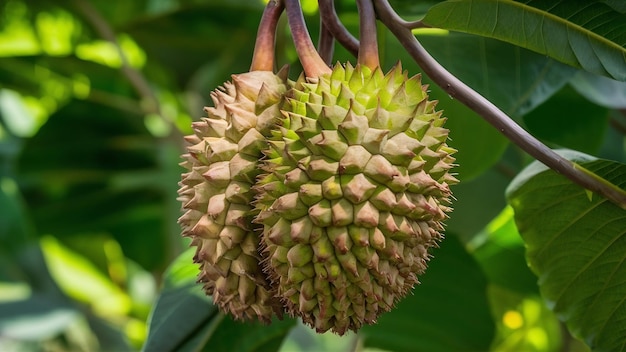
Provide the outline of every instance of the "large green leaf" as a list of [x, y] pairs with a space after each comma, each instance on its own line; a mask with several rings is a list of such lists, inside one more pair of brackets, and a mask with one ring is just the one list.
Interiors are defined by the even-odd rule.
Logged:
[[185, 343], [201, 330], [204, 325], [209, 325], [212, 320], [220, 319], [220, 315], [216, 307], [204, 293], [201, 286], [196, 283], [198, 268], [192, 260], [196, 248], [190, 248], [184, 252], [173, 262], [165, 273], [163, 288], [154, 306], [149, 319], [149, 333], [142, 350], [149, 351], [157, 349], [166, 351], [175, 350]]
[[[205, 351], [216, 352], [229, 352], [233, 351], [246, 352], [273, 352], [278, 351], [286, 336], [296, 323], [294, 319], [288, 319], [279, 320], [275, 318], [270, 325], [263, 325], [257, 322], [251, 322], [243, 323], [233, 321], [230, 317], [226, 317], [217, 327], [206, 344]], [[232, 337], [237, 335], [237, 339]]]
[[[540, 290], [549, 305], [568, 326], [574, 335], [581, 337], [596, 351], [626, 351], [626, 266], [626, 211], [603, 198], [589, 193], [553, 171], [544, 171], [536, 163], [520, 174], [507, 191], [508, 200], [514, 209], [516, 222], [520, 233], [526, 244], [528, 260], [532, 269], [539, 277]], [[626, 165], [606, 160], [597, 160], [580, 164], [621, 188], [626, 188]]]
[[453, 32], [445, 35], [423, 34], [417, 29], [416, 34], [419, 41], [428, 51], [438, 61], [448, 70], [512, 117], [517, 118], [525, 114], [544, 102], [565, 85], [572, 77], [576, 73], [575, 69], [547, 57], [511, 44], [485, 37]]
[[487, 280], [478, 265], [461, 244], [455, 236], [449, 235], [440, 248], [433, 252], [434, 256], [425, 275], [420, 278], [421, 283], [390, 312], [381, 316], [376, 325], [363, 327], [360, 333], [364, 341], [364, 346], [378, 348], [390, 351], [436, 351], [487, 350], [492, 342], [494, 331], [494, 324], [487, 299]]
[[622, 81], [626, 81], [626, 35], [624, 31], [626, 27], [626, 15], [599, 1], [577, 0], [529, 0], [523, 1], [499, 0], [449, 0], [434, 6], [429, 10], [423, 20], [426, 25], [499, 39], [549, 56], [567, 64]]
[[270, 325], [263, 325], [259, 323], [251, 322], [246, 323], [236, 322], [220, 313], [203, 291], [201, 285], [196, 283], [198, 272], [198, 265], [192, 261], [196, 248], [192, 247], [182, 253], [171, 265], [165, 273], [164, 286], [149, 318], [149, 332], [147, 340], [143, 347], [144, 351], [161, 350], [196, 351], [200, 350], [215, 351], [240, 351], [244, 352], [261, 351], [276, 351], [295, 322], [292, 318], [281, 321], [276, 320]]
[[534, 136], [546, 142], [553, 143], [561, 147], [573, 149], [587, 153], [596, 154], [602, 145], [606, 132], [609, 120], [609, 113], [608, 109], [593, 103], [585, 99], [570, 86], [566, 86], [548, 101], [529, 113], [523, 118], [527, 128]]

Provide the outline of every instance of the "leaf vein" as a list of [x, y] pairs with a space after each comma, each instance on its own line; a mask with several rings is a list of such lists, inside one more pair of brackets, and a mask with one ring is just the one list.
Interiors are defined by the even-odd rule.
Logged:
[[[578, 280], [583, 273], [595, 262], [606, 253], [607, 249], [609, 249], [616, 241], [620, 239], [621, 235], [620, 233], [610, 241], [590, 260], [568, 281], [567, 285], [564, 285], [556, 296], [554, 301], [559, 301], [563, 296], [567, 290], [574, 282]], [[593, 233], [589, 236], [592, 237], [600, 231], [599, 229]]]
[[[573, 225], [587, 214], [604, 202], [605, 201], [601, 201], [587, 208], [582, 212], [578, 214], [579, 215], [572, 219], [571, 223], [564, 227], [558, 232], [553, 235], [543, 246], [537, 253], [537, 256], [541, 256], [546, 249], [564, 233], [568, 229], [572, 227]], [[554, 204], [553, 206], [559, 205], [563, 202], [559, 202]]]

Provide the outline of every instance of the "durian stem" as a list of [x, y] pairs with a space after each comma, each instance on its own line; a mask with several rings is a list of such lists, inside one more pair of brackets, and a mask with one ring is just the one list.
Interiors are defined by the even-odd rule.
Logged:
[[318, 42], [318, 51], [320, 55], [323, 60], [327, 65], [331, 65], [334, 53], [334, 38], [332, 34], [322, 19], [320, 17], [320, 34]]
[[266, 6], [259, 24], [250, 71], [274, 71], [275, 49], [275, 41], [277, 24], [284, 9], [284, 5], [282, 0], [271, 0]]
[[329, 74], [332, 72], [317, 52], [313, 44], [306, 25], [300, 4], [300, 0], [285, 0], [286, 11], [288, 16], [288, 21], [297, 53], [304, 70], [307, 77], [318, 77], [325, 74]]
[[318, 0], [319, 11], [321, 20], [323, 21], [326, 27], [339, 43], [357, 58], [359, 49], [359, 42], [345, 27], [341, 22], [338, 17], [334, 7], [334, 0]]
[[487, 99], [469, 87], [449, 72], [434, 59], [423, 47], [407, 26], [403, 25], [403, 21], [397, 14], [386, 0], [375, 0], [376, 11], [380, 19], [398, 39], [414, 60], [430, 78], [453, 98], [459, 101], [473, 110], [515, 144], [530, 155], [555, 171], [562, 174], [578, 185], [601, 195], [622, 208], [626, 210], [626, 191], [620, 189], [616, 186], [605, 180], [600, 181], [600, 177], [584, 171], [573, 162], [560, 156], [522, 128], [503, 112]]
[[376, 18], [373, 5], [371, 0], [357, 0], [357, 5], [359, 14], [360, 26], [360, 45], [358, 57], [358, 63], [373, 69], [377, 68], [380, 64], [378, 50]]

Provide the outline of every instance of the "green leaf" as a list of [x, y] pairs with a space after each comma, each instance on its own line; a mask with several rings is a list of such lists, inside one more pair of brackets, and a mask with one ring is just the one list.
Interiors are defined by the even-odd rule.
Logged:
[[[509, 177], [498, 170], [497, 166], [488, 170], [477, 177], [469, 181], [464, 181], [451, 187], [453, 194], [456, 199], [451, 206], [455, 209], [450, 215], [450, 219], [446, 221], [446, 230], [457, 235], [463, 242], [467, 242], [485, 227], [492, 219], [498, 215], [506, 203], [502, 195], [510, 181]], [[481, 200], [477, 206], [476, 200]], [[510, 167], [514, 170], [519, 167]]]
[[[532, 270], [539, 276], [540, 291], [548, 304], [567, 325], [574, 335], [583, 338], [592, 349], [599, 351], [624, 351], [626, 344], [626, 306], [624, 298], [626, 294], [626, 254], [626, 211], [601, 197], [594, 195], [589, 199], [587, 192], [564, 177], [550, 170], [542, 171], [536, 164], [520, 174], [507, 191], [507, 197], [514, 210], [517, 227], [526, 244], [528, 260]], [[626, 165], [606, 160], [595, 160], [581, 165], [619, 187], [626, 188]]]
[[60, 293], [56, 283], [54, 283], [46, 265], [40, 246], [37, 242], [35, 230], [23, 201], [21, 193], [15, 180], [9, 177], [0, 177], [0, 209], [2, 209], [2, 216], [0, 216], [0, 278], [5, 278], [24, 280], [36, 291], [56, 294]]
[[621, 82], [602, 76], [595, 75], [584, 71], [579, 71], [569, 83], [578, 93], [594, 103], [602, 106], [614, 109], [626, 109], [626, 82]]
[[15, 180], [9, 177], [0, 177], [0, 208], [3, 214], [0, 218], [0, 243], [2, 246], [0, 253], [5, 249], [10, 250], [14, 250], [32, 241], [34, 238], [30, 225], [27, 221], [24, 208], [18, 186]]
[[448, 70], [512, 117], [517, 118], [525, 114], [544, 102], [565, 85], [572, 77], [576, 73], [576, 69], [565, 65], [543, 55], [500, 41], [489, 38], [453, 32], [445, 35], [424, 34], [419, 30], [415, 30], [416, 35], [421, 44]]
[[232, 351], [247, 352], [271, 352], [278, 351], [285, 338], [296, 323], [296, 319], [289, 319], [279, 320], [275, 318], [270, 325], [264, 325], [258, 322], [249, 322], [243, 323], [234, 321], [230, 317], [226, 317], [217, 327], [206, 344], [206, 351], [217, 352], [228, 352]]
[[494, 335], [494, 322], [490, 312], [487, 297], [487, 281], [479, 266], [454, 236], [449, 235], [438, 250], [433, 251], [433, 257], [426, 272], [420, 279], [421, 283], [391, 311], [381, 316], [375, 325], [363, 327], [360, 333], [365, 347], [372, 347], [390, 351], [413, 351], [417, 350], [432, 351], [488, 350]]
[[[529, 165], [513, 179], [507, 188], [505, 193], [509, 194], [511, 193], [537, 175], [549, 169], [547, 166], [539, 162], [534, 162]], [[558, 149], [554, 152], [565, 158], [576, 163], [581, 164], [597, 160], [596, 157], [573, 150], [563, 149]]]
[[162, 350], [174, 350], [193, 337], [204, 325], [208, 325], [212, 320], [219, 319], [219, 312], [202, 290], [201, 285], [197, 284], [198, 266], [192, 262], [195, 248], [189, 248], [178, 257], [170, 266], [164, 274], [164, 283], [163, 288], [153, 308], [148, 321], [149, 329], [147, 339], [142, 350], [149, 351], [157, 349]]
[[622, 81], [626, 81], [626, 36], [623, 31], [626, 21], [626, 14], [620, 13], [602, 2], [583, 0], [528, 0], [524, 1], [496, 0], [449, 0], [434, 6], [429, 10], [423, 20], [426, 25], [484, 36], [501, 40], [547, 55], [561, 62]]
[[524, 116], [524, 121], [529, 131], [536, 137], [546, 142], [552, 143], [564, 148], [569, 148], [587, 153], [596, 154], [603, 143], [609, 121], [609, 109], [592, 103], [585, 99], [568, 85], [548, 101]]
[[143, 347], [144, 351], [160, 350], [196, 351], [206, 349], [212, 351], [274, 351], [278, 349], [283, 339], [295, 323], [294, 319], [286, 319], [282, 321], [275, 320], [271, 325], [266, 326], [259, 323], [251, 322], [246, 323], [236, 322], [220, 313], [209, 297], [204, 292], [201, 285], [196, 283], [197, 276], [199, 272], [198, 265], [193, 262], [193, 257], [197, 248], [193, 247], [185, 251], [173, 262], [164, 275], [164, 286], [150, 316], [148, 337]]
[[489, 282], [515, 292], [530, 294], [537, 292], [536, 276], [530, 271], [526, 263], [524, 243], [517, 230], [514, 220], [512, 208], [506, 207], [498, 216], [493, 219], [483, 231], [473, 238], [468, 245], [468, 249], [476, 259], [489, 279]]
[[67, 329], [69, 325], [76, 321], [79, 317], [79, 312], [67, 305], [66, 300], [61, 300], [53, 296], [34, 295], [24, 300], [0, 303], [0, 335], [7, 338], [26, 340], [39, 340], [51, 338], [60, 334]]
[[111, 279], [98, 269], [85, 257], [68, 249], [56, 239], [50, 236], [44, 236], [40, 242], [46, 262], [55, 281], [66, 294], [76, 300], [90, 305], [94, 311], [103, 315], [125, 316], [130, 311], [131, 305], [130, 297], [115, 284]]

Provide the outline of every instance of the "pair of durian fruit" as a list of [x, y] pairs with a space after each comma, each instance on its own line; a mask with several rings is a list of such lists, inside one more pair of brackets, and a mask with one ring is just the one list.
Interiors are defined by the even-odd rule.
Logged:
[[199, 281], [221, 310], [240, 320], [258, 320], [268, 323], [275, 316], [282, 318], [284, 313], [299, 317], [318, 332], [332, 331], [341, 335], [350, 330], [356, 331], [364, 324], [372, 324], [412, 289], [427, 266], [429, 250], [442, 239], [442, 222], [450, 210], [450, 185], [458, 182], [449, 170], [454, 166], [453, 149], [447, 146], [448, 130], [442, 127], [445, 120], [428, 96], [419, 75], [409, 77], [398, 64], [385, 75], [379, 67], [335, 65], [330, 72], [314, 77], [303, 75], [296, 81], [288, 81], [286, 68], [275, 73], [253, 62], [251, 72], [232, 75], [232, 80], [212, 92], [213, 107], [205, 108], [207, 116], [192, 124], [194, 134], [184, 137], [187, 144], [179, 193], [184, 215], [179, 219], [183, 232], [197, 249], [194, 261], [200, 265]]

